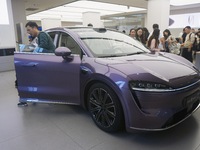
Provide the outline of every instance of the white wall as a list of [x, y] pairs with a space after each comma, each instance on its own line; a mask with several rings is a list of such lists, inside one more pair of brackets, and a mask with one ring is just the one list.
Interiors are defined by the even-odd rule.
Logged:
[[94, 27], [98, 27], [96, 28], [101, 27], [103, 27], [103, 25], [100, 19], [100, 13], [98, 12], [86, 12], [82, 14], [83, 20], [83, 26], [89, 26], [87, 25], [91, 23], [93, 26]]
[[62, 27], [73, 26], [83, 26], [82, 23], [83, 22], [63, 22], [62, 20], [61, 25]]
[[11, 0], [7, 0], [8, 13], [9, 15], [8, 14], [9, 18], [9, 24], [5, 25], [1, 25], [0, 23], [0, 49], [3, 48], [11, 48], [15, 47], [15, 42], [16, 44], [15, 37], [13, 22], [13, 17], [12, 13]]
[[[0, 49], [16, 48], [15, 34], [13, 22], [13, 17], [11, 4], [11, 0], [7, 0], [8, 15], [9, 19], [9, 24], [5, 24], [5, 25], [0, 24]], [[14, 68], [14, 59], [13, 55], [11, 56], [0, 56], [0, 72], [3, 71], [13, 70]]]
[[41, 20], [41, 21], [42, 30], [45, 30], [56, 27], [61, 27], [61, 20], [59, 19], [49, 19], [51, 18], [47, 19], [49, 18], [45, 18]]
[[148, 0], [147, 15], [147, 29], [151, 32], [153, 30], [152, 25], [156, 23], [157, 24], [159, 25], [159, 29], [162, 31], [166, 29], [167, 28], [168, 28], [169, 21], [168, 17], [169, 19], [170, 9], [170, 0], [150, 0], [149, 2]]

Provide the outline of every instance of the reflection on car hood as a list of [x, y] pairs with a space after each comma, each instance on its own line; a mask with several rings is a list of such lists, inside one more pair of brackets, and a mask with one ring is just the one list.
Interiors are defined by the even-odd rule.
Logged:
[[149, 81], [164, 82], [169, 84], [174, 87], [178, 87], [182, 86], [187, 85], [196, 81], [200, 78], [197, 72], [193, 67], [168, 58], [161, 55], [151, 54], [143, 54], [141, 55], [135, 55], [124, 57], [116, 57], [104, 59], [96, 59], [96, 62], [99, 63], [107, 65], [110, 67], [114, 68], [119, 71], [124, 73], [125, 74], [132, 80], [144, 80]]

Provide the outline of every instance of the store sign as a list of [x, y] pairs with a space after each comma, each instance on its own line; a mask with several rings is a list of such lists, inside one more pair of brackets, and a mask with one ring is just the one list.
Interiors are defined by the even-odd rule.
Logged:
[[8, 11], [7, 4], [7, 0], [0, 0], [0, 7], [1, 5], [0, 12], [0, 25], [8, 25], [9, 23]]

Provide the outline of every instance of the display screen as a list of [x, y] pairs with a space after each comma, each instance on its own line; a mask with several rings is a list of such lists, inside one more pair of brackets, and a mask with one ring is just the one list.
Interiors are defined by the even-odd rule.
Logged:
[[0, 0], [0, 7], [1, 5], [0, 12], [0, 25], [5, 25], [9, 24], [8, 10], [7, 5], [7, 0]]
[[169, 28], [184, 28], [186, 26], [191, 26], [193, 28], [197, 28], [195, 27], [199, 28], [200, 26], [200, 13], [190, 13], [192, 14], [188, 14], [174, 15], [170, 15], [169, 20]]

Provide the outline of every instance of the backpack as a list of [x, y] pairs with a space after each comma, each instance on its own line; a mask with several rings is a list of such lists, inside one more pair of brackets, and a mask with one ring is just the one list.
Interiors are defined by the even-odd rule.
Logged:
[[196, 47], [196, 51], [200, 51], [200, 37], [197, 38], [196, 36], [196, 41], [195, 45]]
[[[192, 45], [192, 48], [191, 49], [195, 51], [197, 50], [197, 38], [195, 36], [195, 39]], [[190, 39], [191, 38], [191, 34], [192, 34], [194, 33], [190, 33], [189, 38]]]

